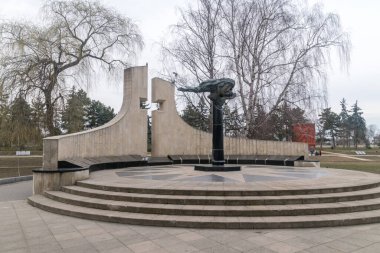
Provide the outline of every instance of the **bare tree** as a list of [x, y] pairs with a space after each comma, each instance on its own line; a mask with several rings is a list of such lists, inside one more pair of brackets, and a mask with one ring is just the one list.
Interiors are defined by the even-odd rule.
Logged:
[[48, 1], [42, 9], [43, 25], [37, 25], [14, 22], [5, 22], [0, 24], [0, 46], [3, 50], [0, 54], [0, 81], [6, 88], [26, 92], [33, 95], [43, 95], [46, 114], [46, 125], [50, 135], [57, 134], [59, 131], [54, 122], [55, 108], [60, 99], [66, 94], [68, 83], [75, 80], [82, 73], [88, 75], [92, 73], [94, 67], [100, 67], [110, 73], [115, 68], [128, 66], [128, 62], [137, 50], [143, 46], [142, 37], [137, 27], [131, 20], [120, 15], [115, 10], [104, 7], [99, 2], [86, 0], [74, 0], [72, 1]]
[[[350, 43], [347, 34], [343, 33], [337, 14], [324, 14], [320, 6], [316, 5], [311, 9], [301, 6], [299, 1], [283, 0], [268, 0], [246, 1], [226, 0], [223, 10], [225, 25], [220, 26], [226, 46], [230, 51], [227, 55], [231, 62], [232, 69], [235, 73], [238, 84], [238, 90], [243, 111], [247, 124], [247, 137], [255, 137], [255, 129], [258, 124], [265, 122], [272, 113], [279, 108], [282, 103], [292, 104], [296, 107], [308, 108], [312, 106], [316, 99], [323, 99], [325, 89], [319, 85], [325, 77], [325, 68], [328, 63], [331, 50], [336, 48], [343, 62], [348, 62], [349, 58]], [[261, 119], [255, 117], [258, 106], [264, 106], [267, 112], [268, 117]]]
[[194, 8], [189, 5], [188, 10], [181, 10], [181, 19], [178, 24], [172, 27], [172, 33], [175, 34], [175, 39], [168, 46], [164, 46], [164, 51], [180, 64], [187, 72], [191, 73], [197, 82], [207, 79], [212, 79], [217, 77], [222, 67], [222, 61], [220, 55], [217, 54], [218, 42], [218, 37], [219, 33], [218, 24], [221, 18], [220, 12], [221, 6], [221, 0], [199, 0], [197, 8]]
[[[304, 110], [313, 107], [317, 101], [325, 99], [326, 89], [323, 82], [326, 77], [326, 69], [333, 49], [337, 49], [338, 55], [343, 63], [349, 63], [350, 43], [348, 36], [343, 30], [337, 15], [329, 13], [325, 14], [319, 5], [315, 5], [311, 8], [302, 5], [303, 1], [289, 0], [201, 0], [197, 9], [188, 8], [186, 17], [208, 14], [200, 7], [211, 5], [210, 9], [219, 11], [213, 13], [217, 14], [213, 38], [215, 46], [215, 54], [207, 54], [208, 50], [200, 51], [199, 48], [208, 49], [201, 44], [189, 48], [191, 41], [206, 37], [207, 29], [202, 28], [205, 24], [190, 23], [186, 27], [176, 26], [177, 30], [184, 31], [191, 28], [191, 33], [186, 32], [186, 36], [177, 31], [174, 35], [177, 39], [171, 48], [166, 50], [197, 79], [210, 78], [206, 75], [199, 75], [198, 73], [208, 73], [208, 65], [197, 64], [189, 65], [196, 68], [197, 72], [187, 67], [187, 61], [193, 63], [205, 58], [212, 62], [218, 62], [218, 66], [222, 66], [223, 74], [228, 74], [236, 80], [237, 84], [236, 90], [239, 96], [240, 111], [243, 115], [246, 128], [246, 135], [251, 138], [257, 135], [256, 129], [260, 124], [264, 124], [273, 112], [279, 109], [283, 103]], [[178, 46], [180, 54], [176, 54]], [[209, 60], [211, 55], [215, 60]]]
[[[172, 64], [169, 68], [176, 70], [176, 85], [179, 86], [192, 84], [196, 85], [205, 80], [212, 79], [220, 77], [225, 69], [225, 62], [220, 53], [221, 47], [219, 23], [221, 22], [221, 4], [222, 0], [199, 0], [194, 8], [191, 4], [186, 10], [181, 10], [181, 14], [180, 21], [172, 27], [173, 40], [167, 43], [167, 45], [163, 45], [163, 49], [166, 65]], [[195, 109], [200, 101], [206, 101], [211, 115], [212, 113], [212, 105], [208, 99], [204, 94], [194, 94], [182, 93], [186, 103]], [[212, 117], [207, 117], [209, 120], [209, 130], [211, 130]], [[166, 71], [170, 73], [173, 71]]]
[[376, 135], [378, 131], [378, 129], [376, 125], [374, 124], [370, 124], [367, 128], [366, 134], [366, 138], [367, 138], [369, 143], [373, 143], [374, 142], [374, 138]]

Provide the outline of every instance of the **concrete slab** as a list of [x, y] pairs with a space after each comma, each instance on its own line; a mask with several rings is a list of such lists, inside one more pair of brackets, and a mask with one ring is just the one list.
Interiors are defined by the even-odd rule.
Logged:
[[[26, 204], [25, 200], [19, 201], [3, 202], [1, 206], [10, 206], [8, 217], [0, 216], [0, 232], [2, 236], [0, 242], [0, 252], [131, 252], [256, 252], [274, 253], [287, 252], [355, 252], [359, 253], [372, 252], [380, 252], [380, 238], [377, 234], [380, 230], [380, 224], [365, 225], [345, 227], [343, 237], [329, 240], [314, 240], [324, 234], [331, 235], [341, 232], [335, 228], [279, 230], [231, 230], [197, 229], [143, 227], [131, 225], [113, 224], [94, 221], [90, 221], [53, 214], [40, 210]], [[17, 214], [31, 212], [29, 219], [41, 220], [44, 222], [36, 226], [29, 226], [28, 219], [24, 219]], [[3, 225], [5, 220], [12, 220], [14, 224], [20, 225], [9, 232]], [[27, 240], [24, 236], [32, 228], [38, 235], [32, 240]], [[158, 239], [148, 238], [153, 234], [158, 235]], [[11, 239], [15, 234], [19, 235], [15, 241]], [[91, 230], [97, 231], [93, 233], [87, 233]], [[292, 236], [285, 236], [290, 232]], [[48, 230], [48, 235], [43, 233]], [[101, 231], [100, 236], [96, 236]]]

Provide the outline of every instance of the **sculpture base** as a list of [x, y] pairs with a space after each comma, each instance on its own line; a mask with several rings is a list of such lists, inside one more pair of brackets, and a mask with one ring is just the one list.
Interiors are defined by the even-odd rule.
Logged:
[[195, 165], [194, 170], [199, 171], [210, 171], [223, 172], [236, 171], [240, 171], [241, 169], [241, 167], [236, 165], [217, 165], [207, 164], [203, 164], [201, 165]]

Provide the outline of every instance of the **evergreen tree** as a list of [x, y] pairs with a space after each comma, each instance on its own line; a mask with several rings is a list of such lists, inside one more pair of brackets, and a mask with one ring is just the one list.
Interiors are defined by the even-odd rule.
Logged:
[[307, 120], [304, 114], [304, 110], [297, 108], [293, 108], [286, 103], [283, 103], [278, 110], [272, 113], [268, 122], [274, 127], [271, 129], [272, 133], [272, 137], [271, 139], [283, 141], [291, 141], [293, 134], [292, 130], [294, 124], [301, 123], [305, 123]]
[[67, 101], [66, 106], [62, 114], [61, 121], [62, 119], [62, 127], [67, 133], [71, 133], [81, 131], [85, 129], [86, 117], [86, 109], [90, 104], [90, 100], [87, 96], [87, 93], [81, 89], [76, 91], [75, 87], [73, 87]]
[[352, 105], [351, 111], [351, 115], [349, 118], [349, 122], [351, 126], [352, 132], [353, 130], [353, 139], [354, 145], [356, 149], [360, 141], [365, 141], [366, 133], [366, 124], [365, 120], [362, 116], [363, 113], [361, 109], [358, 105], [358, 104], [357, 100], [353, 106]]
[[345, 98], [344, 97], [340, 103], [341, 107], [341, 111], [339, 115], [340, 119], [340, 128], [339, 135], [343, 140], [343, 147], [348, 146], [349, 148], [350, 144], [351, 128], [349, 120], [350, 116], [348, 111]]
[[[41, 132], [42, 136], [46, 136], [48, 132], [46, 126], [46, 117], [43, 99], [41, 97], [37, 97], [31, 102], [32, 114], [32, 119], [35, 125], [37, 125]], [[41, 139], [37, 141], [40, 142], [42, 145], [42, 137]]]
[[36, 140], [41, 139], [41, 134], [37, 124], [33, 120], [32, 109], [25, 99], [20, 95], [16, 97], [16, 98], [11, 105], [10, 110], [10, 116], [9, 120], [8, 125], [10, 132], [9, 136], [12, 143], [16, 145], [21, 149], [30, 144], [34, 144]]
[[188, 103], [186, 106], [181, 116], [183, 120], [192, 126], [203, 131], [208, 131], [210, 130], [209, 125], [209, 116], [210, 118], [209, 109], [205, 101], [203, 97], [202, 97], [199, 102], [197, 106], [192, 105], [194, 104]]
[[0, 86], [0, 146], [8, 146], [10, 142], [9, 135], [10, 134], [9, 123], [10, 110], [8, 102], [8, 97], [3, 90], [2, 86]]
[[[265, 110], [263, 106], [262, 105], [258, 106], [257, 112], [254, 116], [256, 128], [248, 128], [248, 130], [247, 137], [253, 139], [253, 138], [261, 140], [269, 140], [273, 139], [273, 133], [275, 132], [275, 128], [273, 123], [272, 121], [275, 117], [271, 118]], [[269, 120], [264, 120], [267, 119]]]
[[90, 104], [86, 110], [86, 128], [89, 129], [97, 127], [103, 125], [108, 122], [116, 116], [115, 112], [114, 114], [114, 109], [101, 103], [100, 101], [92, 100]]
[[[196, 128], [207, 132], [212, 131], [212, 124], [210, 127], [210, 122], [212, 115], [208, 112], [211, 112], [204, 98], [202, 97], [196, 107], [190, 103], [187, 104], [181, 116], [183, 120], [187, 122], [190, 125]], [[231, 136], [236, 137], [244, 135], [244, 128], [242, 119], [240, 114], [236, 105], [232, 110], [228, 104], [224, 104], [223, 107], [224, 134], [227, 136]]]
[[224, 127], [225, 135], [234, 137], [243, 136], [244, 134], [244, 124], [242, 119], [242, 115], [240, 115], [236, 104], [232, 110], [231, 109], [230, 107], [227, 103], [224, 107], [223, 111], [224, 115]]
[[331, 110], [331, 108], [327, 108], [322, 111], [322, 112], [320, 116], [320, 121], [322, 126], [323, 136], [323, 138], [325, 134], [327, 130], [328, 131], [330, 136], [331, 136], [332, 142], [332, 147], [335, 148], [336, 146], [336, 140], [337, 134], [339, 130], [340, 124], [340, 117], [336, 113]]

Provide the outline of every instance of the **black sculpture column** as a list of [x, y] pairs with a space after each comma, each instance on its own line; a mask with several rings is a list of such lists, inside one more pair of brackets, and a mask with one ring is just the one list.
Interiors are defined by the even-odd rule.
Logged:
[[213, 123], [212, 150], [212, 158], [213, 156], [212, 163], [214, 165], [223, 165], [225, 164], [224, 155], [224, 141], [223, 120], [223, 108], [224, 100], [218, 99], [220, 100], [212, 100], [213, 104], [212, 106], [213, 108]]
[[228, 99], [232, 99], [237, 95], [233, 92], [233, 88], [235, 84], [234, 80], [227, 78], [223, 78], [221, 79], [213, 79], [202, 82], [198, 87], [187, 87], [179, 88], [180, 91], [191, 92], [198, 93], [209, 92], [208, 98], [213, 102], [213, 124], [212, 147], [212, 164], [199, 165], [195, 165], [194, 169], [201, 171], [236, 171], [240, 170], [240, 166], [234, 165], [225, 165], [224, 154], [224, 142], [223, 119], [223, 106], [227, 98]]

